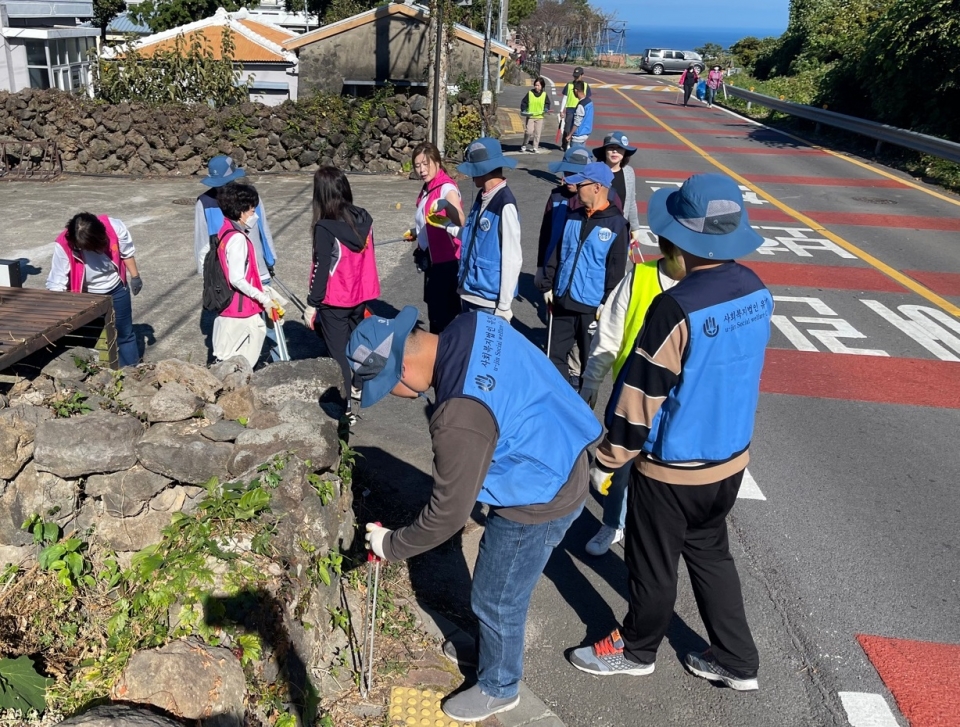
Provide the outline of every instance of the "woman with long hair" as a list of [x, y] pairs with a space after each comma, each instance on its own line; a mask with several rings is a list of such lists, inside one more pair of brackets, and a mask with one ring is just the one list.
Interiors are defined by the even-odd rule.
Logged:
[[622, 203], [622, 213], [629, 223], [631, 243], [639, 244], [640, 232], [640, 224], [636, 200], [636, 182], [634, 170], [629, 166], [631, 157], [637, 151], [636, 147], [630, 146], [626, 134], [621, 131], [613, 131], [604, 138], [603, 145], [593, 150], [594, 155], [598, 161], [605, 162], [614, 174], [613, 187]]
[[433, 143], [423, 142], [414, 149], [413, 156], [414, 169], [424, 183], [418, 197], [415, 216], [415, 227], [406, 234], [411, 239], [416, 239], [418, 243], [414, 256], [419, 268], [424, 271], [424, 286], [423, 299], [426, 304], [430, 333], [440, 333], [461, 312], [461, 302], [457, 291], [461, 241], [442, 228], [427, 224], [427, 217], [434, 214], [450, 218], [454, 225], [462, 226], [464, 218], [460, 193], [457, 185], [443, 167], [440, 151]]
[[113, 299], [119, 363], [121, 367], [138, 364], [140, 356], [133, 328], [131, 294], [137, 295], [142, 287], [135, 259], [135, 251], [130, 233], [120, 219], [83, 212], [72, 217], [56, 240], [51, 267], [45, 286], [48, 290], [110, 295]]
[[313, 259], [304, 319], [307, 327], [316, 331], [324, 340], [330, 356], [340, 365], [343, 378], [341, 393], [345, 402], [349, 399], [359, 399], [359, 390], [352, 387], [352, 374], [346, 354], [346, 348], [352, 332], [363, 319], [367, 302], [379, 297], [380, 287], [376, 264], [371, 216], [366, 210], [354, 205], [351, 187], [345, 173], [333, 167], [323, 167], [315, 171], [313, 193]]

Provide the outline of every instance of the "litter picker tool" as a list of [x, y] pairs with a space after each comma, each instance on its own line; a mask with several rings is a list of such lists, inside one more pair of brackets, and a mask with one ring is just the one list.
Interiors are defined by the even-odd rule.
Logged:
[[548, 316], [548, 329], [547, 336], [546, 353], [549, 358], [551, 349], [552, 337], [553, 315], [553, 306], [549, 304], [547, 308]]
[[303, 313], [306, 307], [302, 300], [294, 293], [278, 278], [275, 275], [271, 280], [271, 285], [276, 285], [285, 296]]
[[277, 308], [271, 308], [271, 317], [276, 339], [278, 356], [281, 361], [291, 361], [283, 328], [283, 322], [281, 318], [282, 310], [279, 313]]
[[564, 130], [564, 126], [565, 116], [564, 110], [558, 111], [559, 121], [557, 135], [556, 133], [555, 144], [560, 145]]
[[[369, 695], [372, 689], [374, 653], [374, 646], [376, 627], [376, 615], [381, 565], [382, 561], [372, 550], [367, 553], [367, 570], [366, 579], [367, 597], [362, 649], [362, 662], [365, 662], [366, 672], [361, 678], [361, 696], [365, 698]], [[381, 526], [381, 522], [374, 522], [376, 526]]]

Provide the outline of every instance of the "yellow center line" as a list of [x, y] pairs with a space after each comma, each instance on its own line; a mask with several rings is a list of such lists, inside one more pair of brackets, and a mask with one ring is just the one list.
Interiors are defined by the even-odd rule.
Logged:
[[952, 315], [960, 318], [960, 308], [916, 281], [822, 226], [813, 219], [782, 202], [758, 186], [715, 159], [695, 144], [663, 122], [642, 106], [618, 89], [616, 92], [650, 119], [707, 161], [738, 182], [761, 196], [783, 212], [855, 255], [873, 267], [915, 293]]

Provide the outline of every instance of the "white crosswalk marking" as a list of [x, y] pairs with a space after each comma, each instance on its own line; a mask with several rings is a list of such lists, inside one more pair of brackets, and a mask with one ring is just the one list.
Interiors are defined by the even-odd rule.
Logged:
[[766, 500], [757, 483], [748, 469], [746, 468], [738, 494], [738, 499], [743, 499]]
[[883, 697], [878, 694], [854, 692], [838, 692], [839, 696], [846, 712], [851, 727], [898, 727], [898, 723]]

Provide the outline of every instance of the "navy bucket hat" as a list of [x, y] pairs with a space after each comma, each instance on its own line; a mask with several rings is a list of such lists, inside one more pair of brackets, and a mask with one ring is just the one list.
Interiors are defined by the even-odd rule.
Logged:
[[560, 162], [553, 162], [548, 165], [549, 170], [553, 173], [560, 173], [564, 172], [577, 173], [582, 172], [587, 165], [592, 162], [590, 153], [586, 146], [577, 144], [568, 148]]
[[361, 407], [365, 408], [374, 405], [392, 391], [401, 378], [404, 348], [406, 339], [418, 322], [418, 312], [415, 307], [406, 306], [392, 319], [375, 316], [364, 319], [352, 333], [346, 349], [347, 356], [356, 381], [361, 387]]
[[637, 150], [637, 148], [629, 145], [628, 138], [624, 132], [620, 131], [613, 131], [605, 136], [603, 140], [603, 144], [593, 150], [594, 156], [600, 161], [605, 161], [605, 150], [609, 147], [618, 147], [622, 149], [625, 157], [630, 158]]
[[200, 181], [201, 183], [209, 187], [221, 187], [235, 180], [245, 176], [244, 170], [238, 167], [235, 162], [231, 157], [223, 155], [219, 155], [212, 158], [208, 164], [208, 176]]
[[467, 148], [464, 155], [465, 161], [456, 167], [459, 172], [470, 177], [479, 177], [501, 167], [513, 168], [517, 166], [517, 160], [504, 156], [500, 142], [496, 139], [488, 137], [483, 137], [471, 143]]
[[751, 228], [739, 185], [725, 174], [701, 174], [690, 176], [678, 190], [662, 189], [655, 192], [648, 205], [648, 220], [652, 231], [667, 238], [682, 250], [705, 259], [730, 260], [742, 257], [757, 249], [763, 242], [763, 238]]

